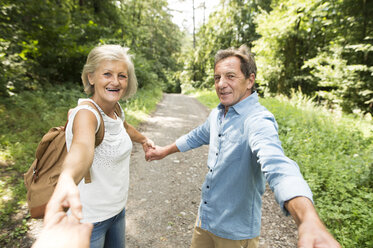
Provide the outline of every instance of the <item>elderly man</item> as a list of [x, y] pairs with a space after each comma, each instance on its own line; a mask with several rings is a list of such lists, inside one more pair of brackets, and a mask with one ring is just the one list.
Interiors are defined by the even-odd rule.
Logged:
[[202, 187], [201, 201], [191, 244], [191, 248], [215, 248], [258, 247], [261, 224], [261, 216], [262, 196], [264, 192], [266, 179], [275, 195], [276, 199], [285, 213], [292, 215], [298, 226], [299, 236], [298, 247], [326, 247], [331, 248], [340, 246], [326, 229], [317, 214], [312, 202], [312, 194], [308, 185], [303, 178], [296, 163], [284, 155], [278, 135], [277, 124], [273, 115], [258, 102], [258, 96], [254, 88], [256, 73], [256, 65], [254, 59], [245, 45], [237, 49], [231, 49], [221, 50], [216, 54], [214, 72], [215, 87], [220, 103], [210, 114], [205, 123], [178, 139], [170, 145], [149, 150], [146, 155], [148, 161], [161, 159], [168, 155], [179, 151], [184, 152], [208, 144], [209, 150], [207, 165], [209, 169]]

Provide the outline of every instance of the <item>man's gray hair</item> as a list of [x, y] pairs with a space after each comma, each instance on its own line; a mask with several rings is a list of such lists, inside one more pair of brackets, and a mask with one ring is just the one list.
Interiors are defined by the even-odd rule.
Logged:
[[241, 62], [241, 66], [240, 67], [242, 72], [245, 76], [245, 78], [249, 78], [251, 73], [252, 73], [256, 76], [257, 69], [254, 57], [247, 46], [245, 45], [241, 45], [238, 49], [232, 48], [221, 50], [218, 51], [215, 56], [214, 69], [218, 62], [228, 57], [234, 56], [239, 58]]

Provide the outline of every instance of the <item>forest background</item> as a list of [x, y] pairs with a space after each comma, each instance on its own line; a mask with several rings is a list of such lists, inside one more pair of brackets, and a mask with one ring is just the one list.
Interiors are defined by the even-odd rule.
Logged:
[[[221, 48], [235, 47], [246, 44], [255, 55], [258, 68], [257, 83], [258, 92], [278, 119], [285, 148], [302, 166], [302, 172], [310, 184], [315, 196], [316, 207], [329, 229], [345, 247], [373, 247], [373, 214], [371, 208], [373, 201], [373, 142], [372, 125], [373, 103], [373, 0], [222, 0], [201, 26], [194, 28], [192, 33], [182, 29], [172, 22], [172, 11], [165, 0], [0, 0], [0, 211], [0, 245], [21, 239], [27, 231], [28, 215], [24, 216], [25, 196], [22, 175], [32, 162], [37, 142], [50, 127], [64, 123], [67, 109], [74, 106], [77, 98], [83, 97], [80, 73], [88, 52], [96, 45], [114, 43], [129, 47], [133, 55], [140, 90], [135, 98], [123, 103], [131, 123], [138, 124], [146, 113], [152, 110], [161, 98], [162, 92], [186, 93], [200, 91], [204, 96], [213, 86], [213, 56]], [[315, 108], [311, 114], [305, 107], [311, 105]], [[309, 150], [304, 150], [305, 143], [309, 145]], [[297, 107], [290, 109], [289, 104]]]

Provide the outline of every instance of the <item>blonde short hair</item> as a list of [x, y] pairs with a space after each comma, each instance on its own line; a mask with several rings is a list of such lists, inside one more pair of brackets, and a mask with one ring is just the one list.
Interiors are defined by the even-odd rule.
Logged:
[[125, 63], [127, 67], [128, 73], [128, 84], [127, 89], [123, 97], [124, 99], [128, 99], [136, 93], [137, 89], [137, 80], [133, 63], [131, 59], [132, 57], [128, 52], [129, 48], [126, 48], [119, 45], [101, 45], [92, 49], [88, 55], [87, 60], [83, 68], [82, 74], [81, 76], [85, 92], [89, 95], [94, 95], [94, 86], [89, 83], [88, 75], [94, 73], [97, 68], [102, 61], [121, 61]]

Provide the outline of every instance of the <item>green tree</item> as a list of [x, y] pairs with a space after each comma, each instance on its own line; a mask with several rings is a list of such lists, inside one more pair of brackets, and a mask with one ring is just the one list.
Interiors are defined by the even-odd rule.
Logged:
[[269, 10], [270, 0], [263, 1], [227, 0], [222, 0], [220, 3], [221, 8], [211, 14], [206, 24], [201, 26], [196, 35], [196, 48], [191, 48], [186, 51], [184, 64], [188, 75], [185, 80], [191, 81], [193, 86], [198, 88], [209, 87], [213, 86], [213, 68], [214, 54], [220, 49], [231, 47], [237, 47], [243, 44], [251, 47], [254, 40], [259, 39], [254, 22], [256, 16], [262, 8]]
[[180, 32], [177, 26], [172, 23], [167, 7], [167, 1], [125, 0], [118, 1], [110, 0], [68, 0], [64, 1], [56, 0], [28, 1], [16, 0], [12, 1], [6, 0], [0, 3], [0, 28], [0, 72], [5, 76], [0, 79], [0, 94], [4, 96], [21, 91], [57, 84], [80, 84], [80, 73], [86, 57], [91, 48], [101, 43], [117, 43], [130, 47], [130, 52], [135, 55], [134, 58], [140, 87], [151, 85], [160, 87], [167, 84], [168, 74], [172, 74], [178, 67], [174, 56], [180, 49]]
[[277, 0], [272, 3], [270, 12], [263, 11], [255, 20], [258, 26], [257, 31], [262, 37], [255, 42], [254, 50], [258, 54], [257, 59], [260, 70], [264, 72], [259, 74], [258, 81], [262, 89], [269, 93], [277, 93], [289, 95], [292, 89], [298, 90], [331, 107], [342, 107], [344, 111], [351, 112], [357, 109], [365, 113], [372, 112], [373, 99], [372, 84], [372, 40], [373, 22], [368, 16], [373, 14], [372, 1], [335, 0], [331, 1], [313, 0]]

